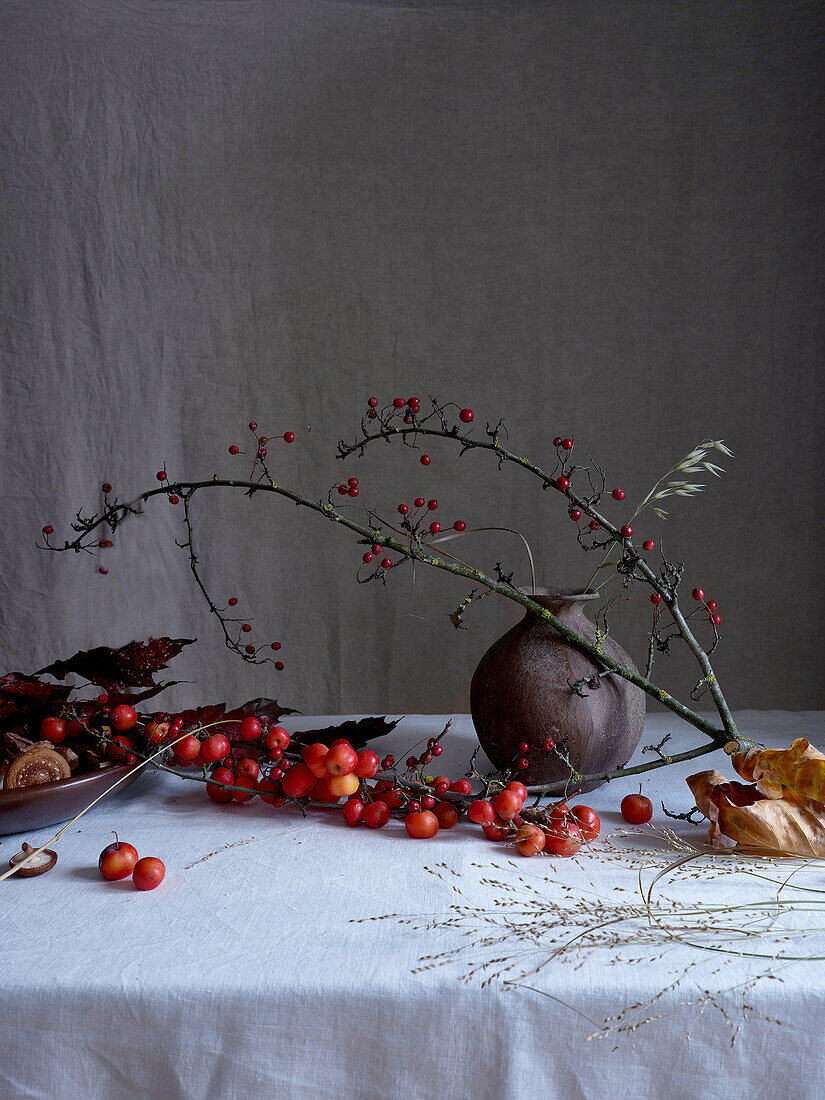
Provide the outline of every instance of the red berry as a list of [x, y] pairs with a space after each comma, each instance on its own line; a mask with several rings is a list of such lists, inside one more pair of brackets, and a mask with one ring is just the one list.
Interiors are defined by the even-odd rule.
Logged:
[[130, 876], [139, 858], [137, 850], [129, 843], [117, 841], [109, 845], [99, 854], [99, 870], [103, 878], [109, 881], [117, 881]]
[[643, 543], [643, 549], [648, 552], [654, 550], [655, 544], [654, 540], [647, 539]]
[[284, 727], [276, 726], [267, 731], [265, 742], [267, 746], [270, 750], [285, 750], [288, 746], [290, 742], [290, 735]]
[[697, 587], [692, 591], [692, 595], [693, 599], [700, 602], [704, 600], [704, 593], [702, 589]]
[[347, 495], [352, 498], [359, 496], [359, 487], [349, 487], [347, 490]]
[[239, 452], [239, 447], [233, 444], [229, 446], [228, 450], [231, 455], [237, 455]]
[[380, 564], [383, 569], [388, 569], [392, 567], [392, 563], [391, 559], [387, 558], [383, 558]]
[[180, 498], [175, 494], [169, 495], [169, 503], [173, 505], [177, 505]]
[[523, 801], [515, 791], [505, 790], [496, 795], [493, 801], [493, 806], [497, 816], [503, 820], [510, 820], [518, 814], [521, 808]]
[[708, 610], [712, 612], [716, 611], [718, 606], [717, 601], [713, 600], [708, 600], [706, 604]]
[[370, 408], [367, 413], [368, 419], [373, 419], [377, 418], [377, 413], [374, 408]]
[[525, 757], [520, 757], [516, 763], [516, 767], [520, 770], [526, 770], [529, 766], [529, 760]]
[[523, 824], [518, 829], [516, 836], [516, 848], [522, 856], [531, 857], [544, 850], [546, 842], [546, 836], [543, 830], [537, 826], [530, 824]]
[[368, 400], [368, 406], [373, 409], [377, 407], [378, 403], [377, 397], [371, 396]]
[[553, 445], [558, 448], [562, 445], [562, 437], [555, 437], [553, 441]]
[[134, 708], [126, 704], [122, 704], [114, 708], [111, 713], [110, 718], [112, 725], [120, 731], [124, 732], [130, 730], [136, 725], [138, 717]]
[[367, 552], [362, 555], [362, 560], [365, 564], [369, 564], [373, 559], [373, 553]]
[[55, 744], [60, 744], [65, 740], [67, 728], [65, 721], [58, 717], [45, 717], [40, 724], [40, 737]]
[[283, 671], [284, 667], [285, 667], [283, 662], [281, 661], [276, 661], [274, 664], [275, 669], [278, 671]]
[[137, 889], [144, 891], [152, 890], [161, 884], [165, 876], [165, 866], [161, 860], [155, 857], [144, 857], [137, 862], [132, 873], [133, 882]]
[[348, 480], [348, 486], [353, 488], [358, 486], [359, 482], [357, 478], [351, 476]]
[[620, 532], [623, 538], [629, 538], [632, 536], [633, 530], [630, 525], [624, 525]]
[[575, 855], [581, 846], [582, 836], [578, 826], [571, 821], [567, 821], [553, 826], [546, 834], [545, 850], [550, 854], [561, 857], [569, 857]]
[[286, 443], [290, 444], [294, 442], [295, 436], [293, 432], [289, 431], [284, 434], [283, 438]]
[[282, 780], [282, 789], [288, 798], [299, 798], [306, 797], [315, 785], [317, 778], [304, 763], [297, 763], [290, 768]]
[[444, 801], [439, 803], [435, 806], [434, 812], [438, 820], [440, 829], [449, 829], [455, 826], [459, 818], [459, 814], [457, 809], [452, 803]]
[[635, 824], [642, 824], [648, 822], [652, 817], [652, 804], [649, 798], [639, 793], [625, 796], [621, 803], [621, 812], [626, 821]]
[[437, 510], [439, 506], [439, 502], [435, 499], [431, 499], [427, 502], [427, 506], [430, 511]]
[[454, 530], [458, 532], [462, 532], [466, 530], [466, 522], [462, 520], [456, 520], [453, 525]]
[[717, 626], [721, 625], [722, 621], [722, 617], [718, 613], [711, 615], [711, 620], [714, 625]]
[[228, 605], [233, 607], [237, 605], [238, 601], [238, 599], [234, 597], [230, 597], [228, 600]]
[[574, 509], [570, 509], [569, 514], [570, 519], [575, 522], [579, 521], [581, 517], [581, 511], [575, 507]]
[[431, 751], [432, 755], [436, 757], [440, 756], [443, 752], [443, 748], [440, 744], [436, 744]]
[[166, 470], [162, 470], [157, 472], [156, 476], [157, 480], [162, 482], [167, 479], [167, 474]]
[[592, 532], [599, 530], [600, 526], [599, 522], [595, 520], [591, 520], [589, 524], [589, 530]]
[[661, 601], [662, 597], [658, 592], [652, 592], [649, 598], [651, 603], [655, 606]]
[[262, 802], [272, 805], [276, 805], [278, 788], [273, 780], [279, 778], [275, 773], [277, 768], [270, 773], [271, 779], [260, 779], [256, 784], [255, 790]]
[[355, 796], [351, 796], [344, 804], [342, 811], [343, 816], [346, 824], [351, 827], [355, 827], [362, 823], [364, 816], [364, 811], [365, 807], [362, 801]]
[[338, 494], [343, 496], [348, 494], [348, 487], [342, 484], [337, 487]]
[[521, 753], [525, 753], [529, 751], [529, 745], [525, 742], [521, 742], [518, 747], [518, 751]]
[[544, 749], [549, 752], [555, 748], [555, 741], [551, 738], [546, 738], [543, 743]]
[[425, 809], [433, 809], [436, 804], [436, 800], [432, 796], [426, 795], [421, 800], [421, 807]]
[[406, 815], [405, 822], [405, 828], [410, 837], [422, 839], [429, 839], [436, 835], [439, 829], [439, 819], [432, 811], [419, 811]]
[[109, 482], [104, 482], [101, 487], [103, 493], [108, 494], [112, 492], [112, 486]]
[[423, 507], [425, 503], [424, 497], [416, 497], [414, 503], [417, 508]]
[[218, 767], [211, 774], [211, 780], [214, 782], [207, 783], [206, 787], [208, 797], [214, 802], [218, 804], [225, 804], [233, 801], [233, 791], [224, 789], [225, 788], [216, 784], [226, 784], [233, 786], [235, 782], [235, 776], [233, 771], [224, 767]]
[[275, 641], [271, 643], [271, 647], [270, 648], [275, 651], [279, 651], [281, 647], [281, 643], [277, 641]]
[[257, 431], [258, 426], [256, 422], [252, 421], [250, 421], [248, 426], [250, 430], [254, 432]]
[[393, 406], [398, 409], [404, 408], [406, 401], [401, 397], [396, 397], [393, 401]]
[[266, 448], [261, 447], [258, 452], [258, 456], [261, 458], [265, 458], [267, 456], [267, 452]]
[[379, 554], [381, 550], [381, 546], [377, 544], [373, 544], [372, 547], [372, 552], [375, 556]]
[[311, 773], [318, 779], [323, 778], [328, 774], [326, 766], [326, 758], [330, 750], [325, 743], [317, 742], [304, 746], [301, 750], [304, 762]]
[[492, 803], [486, 800], [476, 800], [470, 804], [467, 813], [469, 819], [475, 823], [482, 824], [494, 821], [495, 817], [495, 812]]
[[441, 530], [441, 526], [439, 522], [435, 521], [429, 525], [429, 530], [431, 534], [438, 534]]
[[351, 776], [358, 765], [358, 754], [349, 742], [344, 741], [331, 747], [325, 759], [326, 771], [332, 776]]
[[411, 756], [407, 758], [406, 764], [408, 768], [412, 768], [416, 766], [418, 762], [416, 756]]
[[252, 626], [248, 623], [244, 623], [241, 628], [243, 633], [248, 633], [252, 631]]
[[99, 705], [104, 706], [108, 701], [108, 696], [106, 693], [102, 693], [97, 696], [97, 701]]
[[[200, 755], [201, 749], [201, 743], [197, 738], [192, 735], [187, 735], [177, 742], [174, 747], [173, 751], [177, 761], [182, 764], [187, 765], [191, 763]], [[170, 727], [170, 736], [174, 737], [180, 731]], [[216, 760], [221, 757], [215, 757]]]
[[563, 439], [561, 444], [562, 448], [568, 451], [572, 449], [574, 444], [573, 439], [569, 438]]
[[419, 460], [421, 465], [425, 466], [429, 466], [431, 463], [431, 459], [428, 454], [421, 455]]
[[[230, 752], [231, 746], [227, 737], [223, 734], [219, 733], [215, 733], [207, 738], [202, 744], [200, 750], [203, 757], [207, 762], [216, 762], [222, 759]], [[181, 742], [182, 745], [187, 742]], [[177, 748], [175, 753], [178, 754]]]
[[103, 575], [107, 575], [109, 571], [108, 568], [104, 567], [99, 567], [98, 570], [99, 574]]
[[625, 496], [624, 490], [617, 488], [612, 491], [612, 496], [614, 500], [619, 501], [623, 500]]
[[268, 440], [267, 437], [262, 435], [259, 439], [259, 445], [262, 446], [266, 444]]
[[402, 503], [397, 506], [397, 510], [399, 514], [404, 515], [408, 513], [409, 509], [407, 505]]
[[257, 717], [253, 716], [246, 716], [241, 720], [238, 730], [239, 735], [243, 741], [248, 742], [255, 741], [261, 736], [262, 730], [261, 724]]
[[51, 525], [47, 525], [42, 528], [42, 532], [44, 535], [48, 535], [52, 534], [54, 530]]
[[373, 829], [378, 829], [384, 827], [390, 819], [391, 814], [389, 806], [384, 801], [376, 801], [364, 806], [363, 819], [366, 826]]
[[560, 491], [564, 492], [569, 489], [570, 483], [568, 478], [564, 476], [561, 476], [556, 479], [555, 484]]
[[459, 419], [464, 423], [468, 423], [472, 422], [474, 418], [474, 414], [473, 410], [469, 408], [465, 408], [460, 411], [459, 415]]
[[509, 823], [496, 818], [493, 821], [482, 823], [482, 830], [487, 838], [494, 841], [498, 841], [506, 839], [510, 833], [510, 828]]
[[590, 842], [596, 839], [600, 831], [600, 819], [597, 813], [590, 807], [583, 805], [578, 805], [573, 808], [572, 812], [581, 833], [584, 841]]

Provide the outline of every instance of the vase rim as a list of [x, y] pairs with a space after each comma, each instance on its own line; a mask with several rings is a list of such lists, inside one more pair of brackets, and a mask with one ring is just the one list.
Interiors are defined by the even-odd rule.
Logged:
[[523, 595], [562, 600], [569, 602], [583, 602], [598, 599], [600, 594], [596, 591], [585, 591], [575, 588], [562, 588], [551, 586], [537, 586], [533, 590], [529, 586], [522, 589]]

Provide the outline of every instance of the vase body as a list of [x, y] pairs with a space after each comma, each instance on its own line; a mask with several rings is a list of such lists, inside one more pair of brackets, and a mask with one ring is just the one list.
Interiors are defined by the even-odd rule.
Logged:
[[[550, 624], [528, 610], [523, 619], [490, 647], [477, 666], [471, 685], [471, 713], [480, 744], [495, 768], [515, 768], [520, 743], [528, 743], [528, 767], [518, 776], [536, 785], [566, 780], [570, 772], [557, 755], [542, 748], [547, 737], [565, 748], [572, 767], [582, 775], [612, 771], [626, 763], [641, 740], [645, 717], [645, 696], [642, 690], [621, 677], [612, 674], [595, 679], [596, 687], [582, 686], [582, 698], [569, 685], [595, 676], [604, 667], [568, 644]], [[585, 606], [598, 595], [543, 588], [532, 598], [586, 640], [596, 644], [596, 627], [585, 615]], [[603, 652], [635, 672], [631, 659], [610, 635], [602, 640]], [[586, 791], [600, 785], [599, 780], [583, 785], [571, 781], [571, 789]]]

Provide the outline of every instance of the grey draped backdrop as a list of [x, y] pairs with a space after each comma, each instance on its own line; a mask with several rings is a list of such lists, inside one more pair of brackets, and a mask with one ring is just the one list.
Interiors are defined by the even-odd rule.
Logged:
[[[93, 558], [41, 553], [33, 545], [44, 522], [64, 532], [76, 509], [97, 507], [104, 479], [124, 498], [151, 484], [160, 466], [180, 477], [243, 472], [226, 447], [247, 442], [251, 417], [271, 435], [294, 429], [297, 443], [268, 448], [280, 479], [320, 498], [341, 475], [358, 474], [362, 497], [388, 515], [417, 494], [441, 499], [440, 518], [516, 528], [531, 541], [543, 583], [582, 584], [594, 562], [579, 550], [562, 501], [515, 468], [499, 472], [488, 457], [434, 444], [428, 470], [407, 449], [383, 446], [346, 467], [334, 457], [336, 440], [353, 435], [368, 395], [432, 395], [474, 406], [477, 428], [505, 416], [514, 450], [548, 462], [554, 434], [573, 435], [635, 503], [657, 476], [705, 436], [725, 437], [737, 456], [701, 498], [673, 501], [671, 520], [637, 525], [688, 566], [685, 579], [718, 600], [725, 623], [717, 670], [736, 707], [825, 706], [822, 585], [823, 111], [825, 16], [822, 3], [607, 0], [590, 2], [350, 3], [339, 0], [6, 0], [0, 4], [0, 355], [2, 359], [2, 668], [31, 669], [81, 647], [161, 633], [200, 638], [176, 672], [191, 681], [172, 700], [235, 700], [271, 693], [303, 711], [464, 711], [470, 672], [484, 649], [518, 614], [501, 600], [484, 603], [457, 633], [446, 618], [468, 587], [445, 577], [398, 572], [386, 588], [354, 582], [361, 551], [345, 533], [276, 499], [215, 493], [197, 500], [199, 556], [219, 602], [234, 594], [260, 640], [281, 639], [286, 670], [250, 669], [227, 653], [174, 542], [181, 514], [162, 499], [117, 534], [102, 577]], [[460, 545], [466, 558], [528, 575], [517, 537], [485, 533]], [[641, 660], [650, 607], [644, 596], [614, 613], [613, 630]], [[677, 653], [661, 673], [677, 693], [693, 685], [692, 665]]]

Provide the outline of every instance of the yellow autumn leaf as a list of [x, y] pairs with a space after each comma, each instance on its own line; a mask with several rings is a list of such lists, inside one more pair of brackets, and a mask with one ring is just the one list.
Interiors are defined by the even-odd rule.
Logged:
[[694, 796], [698, 808], [710, 822], [709, 839], [715, 846], [725, 848], [741, 847], [749, 850], [792, 855], [825, 856], [825, 804], [800, 796], [787, 789], [783, 797], [768, 797], [755, 786], [727, 780], [719, 771], [711, 770], [688, 777], [687, 782]]
[[802, 798], [825, 804], [825, 755], [813, 746], [803, 737], [794, 741], [789, 749], [756, 749], [732, 754], [731, 761], [739, 774], [749, 782], [754, 783], [764, 796], [774, 799], [782, 798], [790, 791]]

